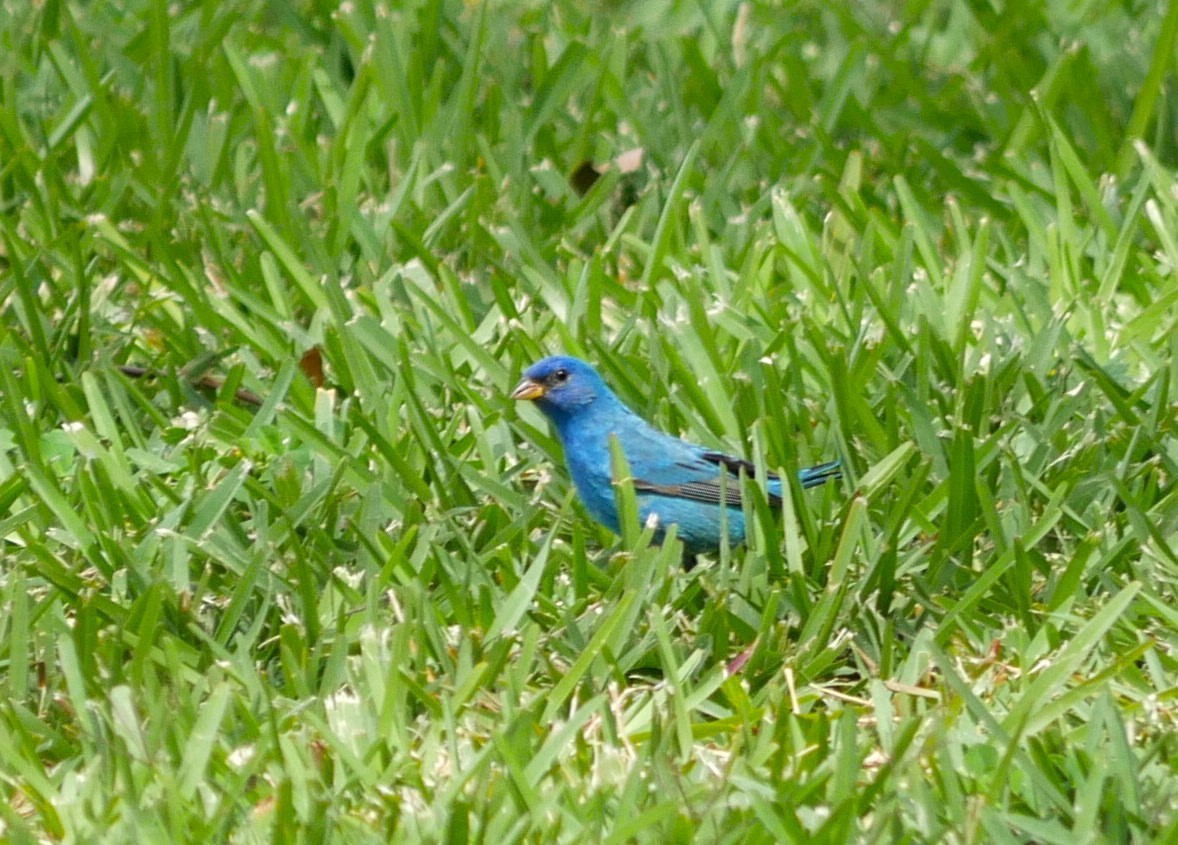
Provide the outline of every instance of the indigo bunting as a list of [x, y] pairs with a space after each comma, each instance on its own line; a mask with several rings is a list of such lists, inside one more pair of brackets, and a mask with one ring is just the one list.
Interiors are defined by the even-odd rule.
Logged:
[[[613, 532], [620, 533], [611, 466], [610, 436], [615, 435], [630, 467], [641, 521], [656, 524], [655, 541], [661, 543], [667, 526], [675, 524], [686, 553], [685, 563], [690, 569], [696, 553], [718, 550], [725, 525], [730, 546], [742, 543], [746, 536], [739, 471], [754, 475], [753, 463], [717, 452], [658, 431], [624, 405], [589, 364], [573, 357], [555, 356], [541, 360], [526, 371], [510, 398], [533, 401], [553, 424], [562, 445], [569, 470], [580, 497], [590, 514]], [[838, 460], [799, 471], [800, 486], [809, 488], [841, 475]], [[770, 473], [767, 485], [771, 504], [781, 505], [782, 479]]]

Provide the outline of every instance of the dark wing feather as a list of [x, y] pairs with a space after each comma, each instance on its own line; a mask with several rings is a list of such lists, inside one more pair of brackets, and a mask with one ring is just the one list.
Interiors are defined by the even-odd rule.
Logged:
[[[738, 474], [742, 469], [749, 478], [756, 477], [756, 467], [754, 463], [746, 459], [736, 457], [717, 452], [708, 452], [700, 453], [700, 458], [709, 463], [723, 467], [734, 474]], [[778, 476], [771, 472], [766, 474], [769, 480], [777, 480]]]
[[634, 487], [636, 492], [694, 501], [714, 505], [726, 504], [729, 508], [742, 508], [742, 497], [739, 485], [734, 479], [723, 488], [718, 481], [695, 481], [678, 484], [655, 484], [635, 478]]
[[[640, 479], [634, 479], [635, 492], [650, 494], [739, 509], [743, 507], [743, 499], [739, 475], [742, 469], [747, 477], [755, 476], [755, 467], [751, 462], [715, 452], [702, 452], [698, 457], [704, 464], [716, 467], [721, 471], [714, 477], [699, 479], [678, 483], [656, 483]], [[682, 469], [697, 473], [707, 470], [709, 466], [702, 466], [699, 462], [693, 463], [679, 462]], [[767, 491], [770, 504], [777, 505], [781, 504], [781, 497], [772, 491]], [[778, 477], [770, 472], [767, 477], [773, 481]]]

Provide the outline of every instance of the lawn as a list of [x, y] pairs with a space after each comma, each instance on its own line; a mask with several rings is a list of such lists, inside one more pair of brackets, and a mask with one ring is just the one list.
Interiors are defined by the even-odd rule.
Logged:
[[[1178, 838], [1178, 100], [1174, 94], [1178, 3], [1088, 0], [801, 2], [247, 2], [243, 0], [0, 1], [0, 837], [8, 842], [657, 843], [1144, 843]], [[526, 365], [557, 350], [590, 360], [631, 408], [660, 427], [780, 471], [841, 457], [844, 479], [813, 491], [790, 487], [780, 514], [749, 484], [750, 542], [682, 571], [678, 545], [655, 547], [635, 523], [619, 539], [591, 522], [573, 493], [555, 437], [534, 407], [507, 398]]]

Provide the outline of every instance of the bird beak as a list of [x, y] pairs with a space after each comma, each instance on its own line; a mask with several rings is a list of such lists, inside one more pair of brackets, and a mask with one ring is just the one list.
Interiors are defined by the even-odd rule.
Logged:
[[535, 400], [545, 396], [546, 390], [544, 385], [531, 379], [524, 378], [516, 387], [510, 395], [510, 398], [514, 400]]

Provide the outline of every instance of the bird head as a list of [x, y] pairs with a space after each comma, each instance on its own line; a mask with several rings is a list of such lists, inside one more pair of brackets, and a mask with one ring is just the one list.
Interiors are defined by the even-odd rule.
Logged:
[[520, 382], [510, 395], [512, 399], [535, 401], [540, 409], [550, 416], [564, 416], [592, 403], [599, 398], [613, 396], [594, 369], [584, 361], [568, 356], [552, 356], [539, 361], [524, 372]]

